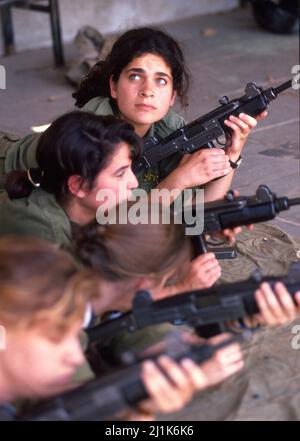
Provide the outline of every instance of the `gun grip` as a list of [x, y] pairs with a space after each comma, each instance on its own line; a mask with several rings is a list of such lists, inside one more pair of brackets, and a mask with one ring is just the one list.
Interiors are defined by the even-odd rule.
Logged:
[[191, 236], [191, 239], [193, 251], [193, 259], [194, 259], [198, 256], [207, 252], [207, 245], [205, 239], [203, 235], [194, 235], [196, 236]]

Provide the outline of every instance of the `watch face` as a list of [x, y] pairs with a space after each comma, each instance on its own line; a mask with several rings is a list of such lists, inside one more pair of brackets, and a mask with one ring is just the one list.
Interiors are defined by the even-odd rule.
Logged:
[[242, 162], [242, 158], [240, 157], [236, 162], [230, 161], [230, 166], [231, 164], [232, 169], [237, 169], [240, 165]]
[[237, 167], [235, 168], [237, 168], [241, 165], [242, 161], [242, 158], [241, 158], [237, 161], [236, 165], [237, 163]]

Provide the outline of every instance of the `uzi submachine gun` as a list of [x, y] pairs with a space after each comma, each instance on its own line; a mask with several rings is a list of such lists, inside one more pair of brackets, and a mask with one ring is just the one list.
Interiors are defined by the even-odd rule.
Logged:
[[[255, 195], [251, 196], [240, 196], [236, 197], [232, 191], [228, 192], [225, 199], [204, 204], [204, 224], [203, 235], [199, 235], [191, 236], [194, 247], [194, 254], [198, 255], [207, 251], [207, 247], [204, 235], [221, 232], [227, 228], [231, 229], [235, 227], [262, 222], [274, 219], [278, 213], [287, 210], [291, 207], [296, 205], [300, 205], [300, 198], [277, 197], [266, 185], [260, 185], [257, 190]], [[197, 215], [197, 207], [194, 207], [192, 213], [195, 218]], [[218, 254], [222, 253], [222, 248], [218, 248]], [[224, 249], [224, 253], [228, 253], [228, 249]]]
[[292, 296], [300, 289], [300, 261], [291, 265], [288, 274], [284, 277], [263, 277], [259, 271], [255, 271], [249, 280], [217, 286], [207, 289], [193, 291], [175, 295], [158, 301], [153, 301], [148, 291], [139, 291], [134, 299], [132, 310], [117, 317], [102, 323], [87, 330], [88, 340], [88, 348], [94, 351], [96, 346], [98, 351], [105, 345], [109, 345], [109, 341], [121, 331], [133, 332], [154, 325], [165, 323], [170, 323], [176, 325], [182, 324], [192, 326], [200, 336], [209, 337], [226, 331], [226, 323], [259, 313], [254, 294], [262, 282], [268, 282], [272, 286], [279, 281], [283, 282]]
[[237, 116], [242, 113], [255, 117], [268, 108], [270, 102], [277, 98], [279, 94], [293, 86], [294, 80], [290, 80], [276, 87], [271, 87], [265, 90], [253, 83], [248, 83], [245, 89], [245, 93], [242, 97], [236, 98], [230, 101], [228, 97], [224, 96], [219, 99], [220, 107], [197, 119], [171, 134], [163, 140], [159, 140], [155, 138], [148, 138], [144, 144], [144, 150], [141, 158], [134, 162], [133, 167], [134, 172], [137, 173], [147, 170], [162, 160], [180, 151], [184, 154], [190, 154], [200, 149], [218, 147], [225, 148], [231, 137], [231, 129], [224, 124], [224, 121], [232, 115]]

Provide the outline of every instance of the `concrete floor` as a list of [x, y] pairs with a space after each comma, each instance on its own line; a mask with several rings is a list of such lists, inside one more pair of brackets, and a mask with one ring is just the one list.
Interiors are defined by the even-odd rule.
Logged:
[[[274, 35], [258, 29], [249, 11], [240, 9], [233, 12], [199, 17], [165, 24], [162, 28], [178, 39], [184, 48], [193, 79], [192, 88], [190, 92], [190, 105], [184, 117], [189, 121], [209, 111], [218, 106], [218, 97], [226, 94], [231, 98], [241, 96], [247, 82], [254, 81], [263, 86], [277, 85], [291, 78], [291, 67], [299, 64], [299, 39], [297, 35], [287, 36]], [[289, 89], [271, 104], [268, 118], [264, 121], [252, 132], [243, 155], [244, 161], [234, 180], [234, 187], [240, 190], [242, 194], [253, 194], [259, 184], [266, 184], [279, 195], [293, 197], [300, 196], [299, 149], [299, 91]], [[64, 69], [54, 69], [52, 59], [52, 52], [50, 48], [22, 52], [10, 57], [0, 58], [0, 64], [5, 66], [7, 74], [7, 90], [0, 90], [0, 130], [7, 131], [21, 135], [28, 133], [31, 126], [47, 123], [73, 107], [72, 88], [64, 79]], [[300, 209], [296, 207], [279, 215], [273, 223], [279, 226], [289, 233], [300, 236]], [[67, 61], [70, 61], [74, 55], [74, 47], [68, 44], [65, 48]]]

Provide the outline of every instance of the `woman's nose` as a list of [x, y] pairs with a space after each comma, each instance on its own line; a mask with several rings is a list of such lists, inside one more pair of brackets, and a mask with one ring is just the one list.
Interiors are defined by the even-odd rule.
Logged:
[[140, 92], [140, 96], [148, 98], [151, 97], [155, 96], [154, 95], [153, 91], [149, 90], [143, 90], [141, 91]]
[[130, 178], [128, 182], [128, 187], [129, 189], [133, 189], [138, 188], [138, 180], [136, 176], [131, 169], [131, 174]]
[[153, 88], [151, 82], [149, 81], [145, 81], [142, 86], [141, 90], [140, 91], [140, 96], [147, 97], [152, 97], [154, 94]]
[[81, 346], [79, 342], [77, 344], [77, 342], [73, 344], [72, 349], [71, 347], [65, 357], [69, 364], [75, 367], [79, 366], [84, 363], [85, 359]]

